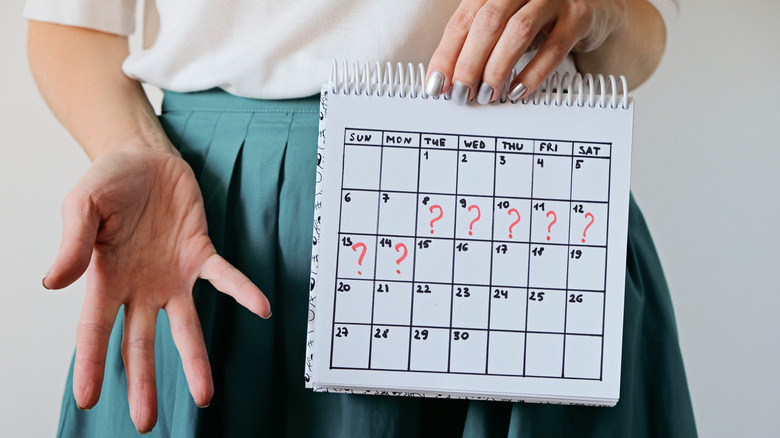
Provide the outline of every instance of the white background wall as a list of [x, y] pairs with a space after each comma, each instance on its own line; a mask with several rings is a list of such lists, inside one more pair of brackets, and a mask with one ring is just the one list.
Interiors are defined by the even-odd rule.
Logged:
[[[780, 297], [780, 220], [780, 80], [780, 3], [776, 0], [682, 0], [683, 9], [670, 39], [667, 54], [656, 76], [634, 93], [637, 101], [632, 183], [635, 196], [645, 212], [670, 283], [700, 435], [704, 437], [780, 436], [778, 420], [780, 381], [778, 344]], [[56, 430], [64, 381], [74, 345], [74, 336], [84, 285], [81, 281], [64, 291], [48, 292], [39, 283], [55, 256], [61, 232], [59, 209], [61, 199], [89, 164], [77, 146], [49, 113], [32, 82], [25, 56], [26, 22], [20, 18], [23, 0], [6, 0], [0, 4], [0, 192], [0, 279], [4, 285], [0, 294], [0, 436], [52, 436]]]

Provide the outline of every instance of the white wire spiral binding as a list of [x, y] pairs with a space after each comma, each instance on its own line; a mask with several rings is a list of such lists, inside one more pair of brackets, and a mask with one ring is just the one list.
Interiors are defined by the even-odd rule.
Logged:
[[601, 94], [597, 105], [601, 108], [605, 108], [605, 91], [606, 93], [604, 77], [601, 73], [596, 75], [597, 88], [597, 92]]
[[[600, 75], [560, 73], [556, 72], [546, 79], [538, 89], [516, 101], [511, 101], [507, 95], [510, 83], [515, 74], [514, 69], [497, 100], [502, 103], [506, 102], [550, 106], [572, 106], [611, 109], [629, 109], [628, 87], [625, 76]], [[370, 95], [404, 98], [430, 98], [425, 89], [425, 65], [404, 64], [387, 62], [383, 65], [377, 61], [372, 65], [367, 62], [352, 62], [351, 67], [346, 61], [338, 62], [333, 59], [328, 85], [329, 92], [336, 94]], [[451, 89], [439, 96], [446, 100], [450, 99]]]

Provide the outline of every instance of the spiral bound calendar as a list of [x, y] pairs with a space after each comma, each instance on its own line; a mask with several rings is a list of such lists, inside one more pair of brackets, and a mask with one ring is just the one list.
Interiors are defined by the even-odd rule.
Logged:
[[305, 385], [318, 391], [583, 404], [611, 407], [619, 398], [633, 104], [623, 78], [554, 74], [537, 92], [518, 101], [508, 101], [505, 94], [495, 104], [457, 106], [445, 95], [435, 99], [424, 93], [422, 66], [335, 65], [322, 94]]

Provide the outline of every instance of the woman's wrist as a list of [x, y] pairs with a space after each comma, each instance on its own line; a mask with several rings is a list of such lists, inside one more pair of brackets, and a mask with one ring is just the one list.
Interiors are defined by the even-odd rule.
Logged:
[[153, 113], [149, 114], [143, 113], [131, 115], [125, 119], [123, 126], [114, 126], [110, 134], [92, 138], [88, 136], [80, 143], [92, 161], [103, 155], [114, 152], [132, 150], [145, 150], [170, 153], [180, 157], [179, 152], [172, 144], [165, 133], [157, 118]]

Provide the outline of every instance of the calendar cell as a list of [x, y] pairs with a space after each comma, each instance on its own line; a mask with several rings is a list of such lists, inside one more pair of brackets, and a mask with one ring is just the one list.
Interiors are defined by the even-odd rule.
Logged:
[[421, 133], [421, 147], [425, 150], [429, 150], [433, 149], [438, 150], [448, 150], [457, 151], [458, 147], [458, 135], [449, 135], [438, 133]]
[[415, 229], [415, 217], [414, 213], [417, 203], [417, 195], [411, 193], [381, 192], [379, 203], [379, 234], [388, 235], [401, 235], [410, 236], [414, 235]]
[[490, 330], [503, 330], [524, 331], [526, 323], [526, 315], [527, 289], [522, 288], [494, 287], [491, 292], [490, 309]]
[[373, 236], [342, 234], [339, 244], [338, 259], [338, 276], [341, 278], [360, 278], [371, 279], [374, 275], [374, 268], [376, 237]]
[[531, 207], [531, 241], [539, 243], [569, 244], [569, 215], [570, 203], [558, 201], [547, 201], [533, 200]]
[[603, 317], [604, 293], [569, 290], [567, 298], [566, 327], [566, 333], [599, 335], [603, 334]]
[[571, 223], [569, 240], [572, 244], [581, 245], [606, 246], [607, 226], [607, 205], [604, 203], [594, 203], [572, 202], [571, 207]]
[[371, 331], [371, 357], [370, 368], [375, 369], [383, 369], [404, 370], [408, 369], [409, 339], [410, 328], [406, 327], [373, 325]]
[[566, 310], [566, 292], [561, 290], [529, 289], [527, 304], [528, 308], [527, 313], [527, 330], [533, 332], [564, 333], [564, 322]]
[[506, 138], [498, 137], [496, 143], [496, 153], [516, 156], [521, 155], [530, 156], [533, 151], [533, 140], [528, 139]]
[[414, 132], [392, 131], [383, 131], [382, 144], [385, 146], [406, 147], [415, 150], [420, 146], [420, 134]]
[[534, 141], [535, 155], [538, 156], [571, 156], [573, 151], [573, 143], [564, 141], [550, 140], [543, 139]]
[[420, 371], [446, 372], [448, 368], [449, 339], [450, 333], [450, 329], [440, 329], [421, 326], [413, 326], [411, 330], [411, 348], [409, 365], [411, 370]]
[[450, 283], [452, 280], [452, 273], [454, 242], [450, 239], [418, 239], [415, 248], [415, 261], [416, 267], [413, 280], [421, 282], [427, 282]]
[[493, 197], [487, 197], [467, 196], [469, 197], [459, 197], [456, 218], [456, 237], [459, 239], [476, 239], [489, 240], [492, 238], [493, 208]]
[[414, 260], [413, 254], [415, 242], [415, 238], [407, 238], [384, 236], [380, 235], [377, 249], [376, 272], [376, 279], [380, 281], [385, 281], [402, 280], [411, 281], [412, 279]]
[[450, 285], [426, 283], [415, 283], [413, 286], [413, 301], [412, 324], [416, 326], [435, 327], [441, 327], [445, 328], [450, 326], [451, 303], [452, 295]]
[[484, 286], [454, 285], [452, 289], [453, 298], [451, 326], [459, 328], [471, 328], [488, 329], [489, 288]]
[[459, 143], [458, 147], [460, 151], [465, 151], [495, 152], [496, 142], [496, 138], [494, 137], [479, 136], [461, 135], [459, 138]]
[[488, 284], [489, 282], [491, 271], [490, 267], [492, 246], [491, 242], [481, 241], [455, 240], [454, 271], [454, 283], [477, 284]]
[[602, 337], [598, 336], [586, 336], [566, 335], [564, 377], [575, 378], [585, 378], [596, 379], [600, 378], [601, 372], [602, 346]]
[[338, 323], [371, 323], [371, 310], [373, 295], [373, 281], [340, 279], [336, 280], [336, 294], [334, 320]]
[[419, 151], [412, 148], [390, 147], [383, 148], [380, 189], [391, 191], [402, 191], [415, 193], [417, 189], [417, 185], [418, 159]]
[[487, 359], [487, 330], [454, 330], [451, 331], [450, 372], [475, 373], [486, 373]]
[[459, 150], [457, 181], [457, 194], [477, 196], [481, 195], [492, 196], [494, 183], [494, 168], [495, 154], [486, 152], [475, 152], [468, 150]]
[[499, 241], [518, 242], [528, 242], [530, 238], [530, 220], [531, 204], [530, 200], [525, 199], [505, 198], [494, 198], [494, 215], [493, 240]]
[[345, 130], [345, 144], [350, 145], [350, 144], [357, 145], [369, 145], [382, 146], [382, 131], [370, 129], [348, 129]]
[[530, 272], [528, 285], [531, 287], [564, 289], [566, 287], [567, 275], [567, 267], [568, 247], [560, 245], [536, 245], [532, 244], [530, 253], [529, 268]]
[[520, 376], [523, 375], [523, 362], [525, 345], [525, 334], [516, 332], [490, 331], [489, 335], [488, 370], [488, 374], [499, 374]]
[[495, 195], [504, 197], [527, 198], [531, 198], [531, 184], [533, 157], [529, 154], [514, 154], [510, 153], [504, 154], [499, 153], [496, 157], [495, 172]]
[[568, 287], [571, 289], [577, 289], [597, 291], [603, 291], [605, 287], [605, 280], [604, 271], [606, 264], [606, 248], [598, 247], [589, 247], [571, 246], [569, 257], [569, 270]]
[[571, 184], [571, 172], [572, 158], [569, 156], [536, 156], [533, 169], [533, 197], [541, 199], [563, 199], [567, 200], [570, 198]]
[[525, 376], [553, 377], [562, 377], [563, 371], [563, 349], [564, 335], [550, 334], [537, 334], [529, 333], [526, 338], [525, 365]]
[[371, 336], [371, 325], [335, 324], [333, 330], [333, 351], [331, 359], [331, 366], [335, 368], [354, 368], [367, 369], [369, 358], [369, 347]]
[[420, 151], [419, 192], [436, 193], [447, 193], [452, 192], [452, 188], [455, 187], [458, 163], [458, 152], [455, 150], [424, 149]]
[[341, 224], [340, 228], [341, 232], [351, 233], [376, 234], [377, 209], [379, 200], [378, 193], [370, 191], [348, 190], [342, 190], [341, 215]]
[[411, 325], [411, 304], [413, 284], [406, 282], [376, 282], [373, 286], [373, 323], [379, 324]]
[[379, 186], [379, 174], [382, 148], [370, 146], [356, 146], [346, 145], [344, 153], [343, 186], [346, 189], [371, 189], [376, 190]]
[[497, 286], [526, 286], [528, 279], [528, 268], [529, 244], [511, 243], [494, 243], [493, 257], [492, 262], [492, 285]]
[[455, 211], [456, 197], [452, 195], [439, 195], [424, 193], [420, 193], [418, 197], [417, 216], [417, 236], [425, 238], [431, 237], [442, 238], [452, 238], [454, 235], [455, 221]]
[[580, 156], [575, 156], [572, 174], [572, 199], [586, 201], [607, 201], [609, 196], [609, 169], [610, 163], [608, 159], [598, 158], [584, 158]]

